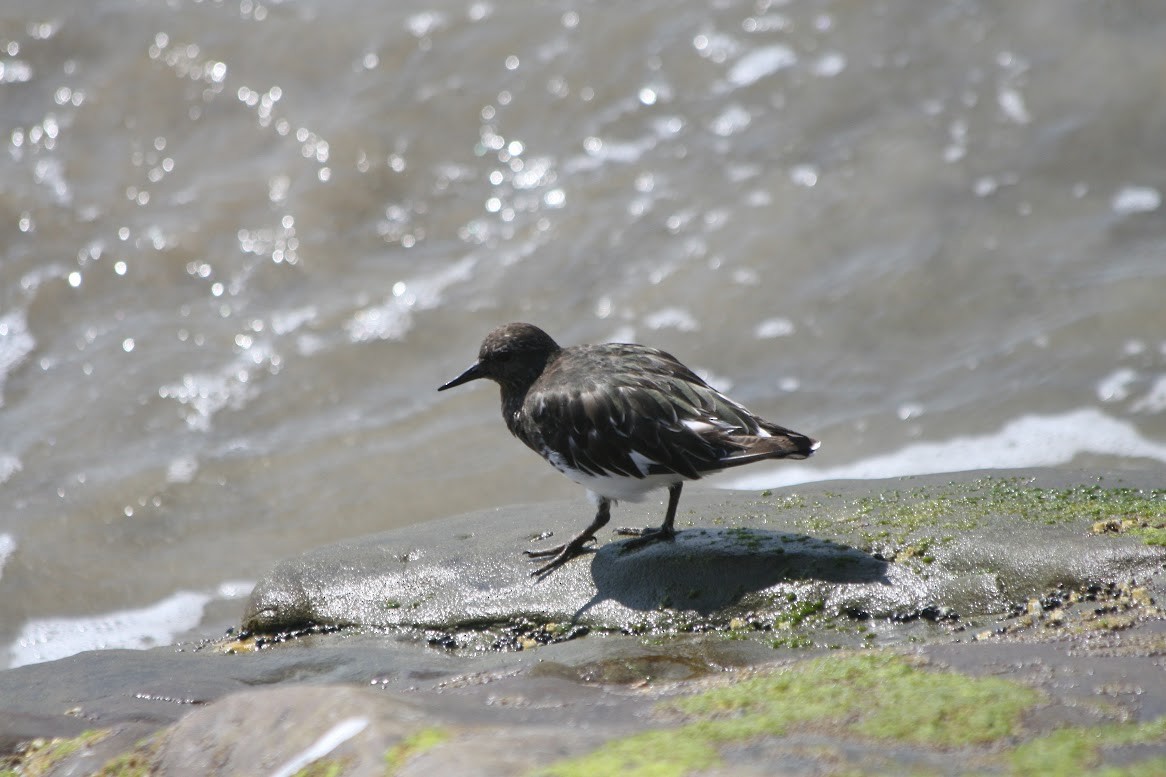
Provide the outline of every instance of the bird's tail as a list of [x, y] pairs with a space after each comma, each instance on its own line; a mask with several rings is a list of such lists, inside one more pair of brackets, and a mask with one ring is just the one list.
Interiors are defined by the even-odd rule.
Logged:
[[763, 460], [784, 458], [797, 459], [807, 459], [820, 447], [820, 441], [805, 435], [769, 422], [761, 422], [760, 427], [768, 436], [733, 436], [733, 442], [741, 446], [741, 452], [730, 456], [721, 461], [727, 467], [743, 465]]

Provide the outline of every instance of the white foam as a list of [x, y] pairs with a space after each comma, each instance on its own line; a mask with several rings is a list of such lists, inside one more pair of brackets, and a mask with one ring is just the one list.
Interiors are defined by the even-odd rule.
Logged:
[[666, 328], [671, 328], [681, 331], [695, 331], [699, 330], [699, 324], [689, 311], [676, 307], [668, 307], [647, 315], [643, 319], [645, 325], [649, 328], [655, 330]]
[[22, 311], [16, 311], [0, 317], [0, 407], [4, 405], [3, 396], [4, 385], [10, 373], [21, 364], [34, 349], [36, 344], [34, 338], [28, 333], [26, 317]]
[[157, 392], [162, 399], [174, 399], [189, 410], [185, 420], [190, 429], [198, 431], [209, 431], [213, 417], [222, 409], [240, 410], [259, 392], [251, 383], [253, 377], [262, 370], [266, 370], [280, 358], [270, 342], [256, 340], [234, 358], [220, 367], [217, 371], [185, 374], [180, 382], [161, 386]]
[[1158, 190], [1152, 187], [1142, 186], [1126, 186], [1115, 193], [1111, 200], [1111, 207], [1114, 212], [1124, 215], [1128, 214], [1145, 213], [1155, 211], [1161, 206], [1162, 196]]
[[384, 303], [357, 311], [349, 321], [344, 323], [344, 327], [352, 342], [367, 342], [377, 340], [401, 340], [413, 327], [413, 315], [411, 305], [395, 297]]
[[1128, 368], [1120, 368], [1100, 380], [1097, 385], [1096, 391], [1098, 399], [1105, 402], [1123, 401], [1130, 395], [1130, 385], [1138, 379], [1138, 374], [1135, 370]]
[[780, 337], [788, 336], [794, 333], [795, 327], [792, 321], [787, 318], [781, 317], [777, 317], [764, 320], [755, 327], [754, 336], [759, 339], [770, 339]]
[[199, 464], [197, 458], [193, 456], [181, 456], [174, 459], [168, 464], [166, 478], [168, 483], [191, 483], [198, 471]]
[[[1156, 414], [1166, 411], [1166, 375], [1162, 375], [1153, 384], [1146, 395], [1132, 403], [1129, 408], [1132, 412]], [[1, 477], [0, 482], [4, 482]]]
[[340, 745], [362, 732], [368, 725], [370, 721], [365, 717], [352, 717], [341, 721], [335, 725], [311, 745], [299, 753], [272, 774], [272, 777], [290, 777], [313, 762], [327, 755]]
[[7, 533], [0, 533], [0, 578], [2, 578], [3, 570], [6, 563], [15, 551], [17, 547], [15, 537]]
[[446, 14], [435, 11], [425, 11], [411, 16], [406, 20], [406, 25], [411, 33], [417, 38], [422, 38], [448, 25], [448, 18]]
[[1023, 95], [1019, 90], [1011, 87], [1002, 87], [998, 89], [997, 102], [1004, 116], [1014, 123], [1023, 125], [1031, 123], [1032, 119]]
[[22, 470], [22, 462], [15, 456], [8, 454], [0, 454], [0, 484], [7, 482], [12, 475]]
[[93, 616], [50, 618], [28, 621], [8, 650], [8, 667], [15, 667], [64, 658], [86, 650], [113, 649], [144, 649], [172, 643], [176, 636], [197, 627], [201, 621], [206, 605], [217, 599], [234, 599], [247, 594], [254, 584], [245, 582], [222, 583], [213, 593], [180, 591], [148, 607]]
[[[569, 158], [562, 164], [562, 169], [565, 174], [579, 173], [597, 169], [607, 163], [622, 164], [634, 164], [648, 151], [654, 148], [658, 142], [657, 136], [646, 136], [636, 140], [624, 142], [617, 142], [593, 136], [584, 139], [584, 154]], [[657, 135], [666, 136], [667, 125], [656, 127]]]
[[727, 79], [732, 86], [741, 87], [750, 85], [780, 70], [797, 64], [798, 58], [794, 51], [786, 45], [775, 44], [750, 51], [739, 59], [728, 72]]
[[824, 53], [813, 65], [811, 70], [815, 75], [828, 78], [836, 76], [840, 74], [846, 69], [848, 62], [847, 58], [844, 54], [834, 51]]
[[302, 325], [314, 321], [318, 315], [315, 306], [306, 306], [299, 308], [274, 312], [270, 318], [272, 331], [279, 335], [287, 334], [298, 330]]
[[751, 114], [744, 108], [737, 104], [731, 104], [709, 124], [711, 131], [722, 137], [728, 137], [748, 127], [752, 120]]
[[220, 584], [216, 589], [216, 594], [215, 598], [223, 600], [229, 600], [240, 599], [249, 596], [255, 585], [255, 581], [227, 581]]
[[415, 312], [436, 308], [443, 303], [446, 289], [456, 284], [468, 281], [477, 262], [477, 258], [471, 254], [435, 273], [405, 282], [394, 283], [392, 296], [382, 303], [359, 310], [343, 325], [351, 341], [355, 343], [379, 340], [400, 340], [413, 328]]
[[982, 435], [957, 437], [947, 441], [912, 444], [894, 452], [834, 467], [817, 467], [811, 464], [784, 465], [767, 472], [758, 472], [720, 481], [722, 487], [752, 490], [831, 480], [854, 479], [874, 479], [981, 469], [1008, 469], [1064, 465], [1082, 453], [1151, 459], [1166, 463], [1166, 443], [1145, 438], [1132, 423], [1114, 418], [1094, 408], [1084, 408], [1057, 415], [1025, 416], [1007, 423], [996, 432]]

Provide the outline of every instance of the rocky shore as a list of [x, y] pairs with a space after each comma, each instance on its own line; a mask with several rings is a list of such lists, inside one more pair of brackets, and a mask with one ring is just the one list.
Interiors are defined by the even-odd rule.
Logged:
[[[1095, 474], [1043, 470], [985, 472], [888, 480], [824, 483], [759, 493], [704, 490], [685, 495], [675, 540], [634, 548], [608, 534], [593, 553], [536, 582], [520, 550], [572, 534], [589, 517], [582, 501], [489, 510], [329, 546], [280, 563], [257, 586], [235, 632], [218, 641], [142, 651], [100, 651], [0, 672], [0, 775], [414, 775], [428, 774], [821, 775], [1151, 775], [1166, 774], [1166, 619], [1156, 603], [1165, 601], [1166, 494], [1159, 471]], [[658, 521], [657, 504], [621, 506], [616, 520], [633, 526]]]

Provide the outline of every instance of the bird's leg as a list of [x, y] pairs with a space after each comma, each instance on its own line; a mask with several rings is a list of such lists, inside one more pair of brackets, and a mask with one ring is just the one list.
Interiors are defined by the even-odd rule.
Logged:
[[552, 557], [548, 563], [533, 572], [532, 576], [541, 576], [557, 568], [576, 556], [583, 553], [585, 545], [594, 540], [594, 535], [610, 520], [610, 509], [611, 503], [609, 499], [601, 498], [599, 502], [597, 512], [591, 524], [567, 543], [553, 547], [539, 550], [527, 550], [523, 552], [532, 559]]
[[663, 524], [659, 527], [635, 528], [616, 528], [616, 533], [623, 536], [630, 536], [640, 538], [627, 543], [623, 546], [628, 549], [639, 547], [645, 544], [659, 540], [670, 539], [675, 536], [674, 521], [683, 483], [677, 482], [669, 487], [669, 499]]

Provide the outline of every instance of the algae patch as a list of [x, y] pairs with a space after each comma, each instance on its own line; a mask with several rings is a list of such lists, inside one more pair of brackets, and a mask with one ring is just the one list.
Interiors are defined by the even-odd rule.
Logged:
[[1139, 535], [1149, 544], [1166, 544], [1166, 490], [1145, 490], [1119, 487], [1108, 488], [1097, 485], [1057, 488], [1037, 487], [1020, 478], [985, 477], [965, 483], [953, 482], [942, 488], [932, 486], [906, 490], [891, 490], [856, 499], [841, 509], [834, 505], [820, 504], [827, 514], [802, 521], [809, 530], [821, 532], [842, 526], [856, 531], [868, 548], [885, 549], [883, 555], [926, 558], [930, 547], [950, 541], [952, 534], [928, 538], [928, 547], [915, 548], [908, 541], [909, 536], [923, 530], [957, 533], [978, 528], [991, 516], [1010, 516], [1030, 524], [1058, 525], [1079, 522], [1094, 525], [1094, 533], [1115, 533], [1126, 530]]
[[450, 738], [449, 732], [439, 727], [430, 727], [419, 730], [407, 737], [388, 750], [385, 755], [385, 766], [387, 775], [392, 775], [398, 772], [407, 761], [441, 744]]
[[693, 771], [712, 768], [722, 761], [713, 743], [705, 739], [684, 736], [683, 731], [654, 730], [610, 742], [597, 750], [584, 756], [559, 762], [535, 773], [549, 777], [589, 777], [593, 775], [620, 775], [624, 777], [679, 777]]
[[1146, 544], [1152, 546], [1166, 547], [1166, 520], [1160, 515], [1143, 515], [1131, 517], [1114, 517], [1103, 520], [1096, 521], [1093, 525], [1092, 529], [1095, 534], [1126, 534], [1140, 538]]
[[795, 726], [813, 724], [814, 728], [843, 729], [861, 736], [948, 748], [991, 742], [1013, 733], [1021, 714], [1041, 700], [1038, 692], [1019, 684], [994, 678], [973, 679], [951, 672], [925, 670], [914, 662], [888, 653], [817, 658], [773, 674], [756, 677], [672, 703], [672, 707], [681, 714], [697, 718], [697, 729], [722, 742], [764, 734], [781, 734]]
[[[589, 754], [552, 764], [533, 773], [542, 777], [580, 777], [592, 774], [620, 774], [626, 777], [676, 777], [706, 769], [732, 770], [734, 753], [758, 747], [815, 759], [831, 774], [995, 774], [1010, 777], [1145, 777], [1166, 774], [1166, 716], [1147, 723], [1113, 723], [1089, 727], [1070, 726], [1037, 733], [1026, 729], [1027, 714], [1051, 701], [1041, 692], [1021, 683], [994, 677], [974, 677], [935, 668], [914, 659], [887, 652], [837, 654], [798, 662], [784, 669], [753, 676], [691, 696], [660, 703], [656, 711], [666, 726], [609, 742]], [[806, 750], [807, 737], [815, 744]]]
[[156, 773], [158, 755], [164, 741], [164, 734], [156, 734], [138, 742], [134, 749], [109, 759], [93, 777], [148, 777]]
[[1088, 777], [1094, 775], [1120, 775], [1124, 777], [1135, 777], [1166, 774], [1166, 757], [1161, 756], [1131, 763], [1123, 767], [1098, 768], [1105, 750], [1122, 747], [1161, 744], [1166, 740], [1166, 717], [1142, 724], [1118, 724], [1087, 729], [1079, 728], [1064, 728], [1019, 745], [1010, 754], [1010, 774], [1019, 777]]
[[[61, 768], [70, 773], [76, 771], [76, 765], [68, 762], [72, 757], [84, 753], [89, 748], [103, 741], [114, 732], [104, 729], [86, 731], [74, 738], [37, 739], [25, 744], [10, 757], [0, 757], [0, 777], [36, 777], [51, 774]], [[131, 750], [111, 758], [96, 771], [91, 773], [95, 777], [147, 777], [155, 772], [158, 752], [163, 741], [160, 734], [143, 739]]]
[[292, 777], [341, 777], [349, 767], [351, 765], [349, 761], [342, 759], [320, 759], [304, 767], [295, 773]]
[[830, 656], [801, 662], [781, 671], [765, 674], [661, 705], [659, 712], [682, 721], [678, 728], [654, 730], [611, 742], [587, 755], [551, 765], [538, 774], [559, 777], [616, 772], [631, 777], [678, 777], [689, 771], [717, 766], [722, 760], [720, 748], [767, 737], [780, 737], [794, 730], [809, 730], [938, 748], [993, 744], [1016, 734], [1022, 715], [1043, 700], [1040, 693], [1020, 684], [994, 678], [971, 678], [951, 672], [929, 670], [909, 659], [888, 653]]
[[59, 764], [74, 754], [99, 742], [112, 733], [108, 730], [89, 730], [73, 738], [39, 739], [31, 741], [10, 758], [0, 758], [0, 777], [19, 775], [23, 777], [38, 777], [49, 773]]

